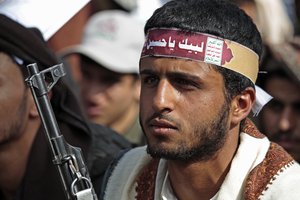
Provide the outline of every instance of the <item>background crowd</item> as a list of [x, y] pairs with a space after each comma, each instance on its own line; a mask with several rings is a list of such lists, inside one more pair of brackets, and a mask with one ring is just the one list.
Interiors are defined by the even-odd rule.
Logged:
[[[300, 78], [300, 1], [290, 0], [231, 0], [247, 13], [254, 21], [261, 33], [265, 47], [264, 57], [260, 64], [260, 72], [258, 78], [258, 85], [271, 94], [274, 98], [266, 108], [262, 110], [261, 114], [257, 117], [253, 119], [265, 134], [276, 135], [273, 139], [288, 149], [295, 157], [299, 162], [300, 146], [300, 121], [299, 110], [300, 94], [294, 90], [299, 92]], [[78, 28], [76, 16], [83, 18], [87, 21], [91, 15], [107, 10], [120, 10], [128, 13], [141, 23], [142, 26], [155, 9], [169, 0], [158, 0], [150, 3], [140, 0], [127, 1], [117, 0], [108, 0], [100, 1], [92, 0], [87, 7], [70, 20], [62, 32], [72, 29], [74, 32], [73, 26], [77, 26], [78, 35], [82, 35], [84, 28]], [[289, 85], [278, 87], [273, 83], [266, 88], [266, 81], [272, 78], [273, 71], [278, 71], [279, 69], [283, 71], [285, 75]], [[57, 36], [49, 40], [49, 44], [59, 54], [65, 47], [80, 43], [81, 39], [77, 39], [63, 46], [63, 42], [59, 42], [63, 37], [64, 33], [58, 33]], [[68, 60], [75, 80], [79, 81], [82, 77], [77, 60], [76, 56], [72, 54], [73, 58], [69, 56]], [[274, 108], [269, 116], [265, 120], [268, 111], [272, 108]], [[132, 30], [131, 26], [126, 27]], [[273, 106], [274, 102], [278, 103]], [[126, 38], [129, 40], [134, 38]], [[60, 45], [55, 46], [55, 43]], [[277, 93], [281, 96], [280, 98]]]
[[[49, 153], [42, 147], [46, 141], [38, 134], [41, 130], [36, 110], [32, 108], [33, 102], [25, 86], [21, 84], [22, 80], [26, 75], [22, 68], [30, 62], [37, 62], [42, 68], [63, 62], [68, 72], [63, 82], [53, 91], [51, 102], [61, 125], [66, 133], [67, 138], [83, 149], [94, 184], [100, 189], [105, 170], [120, 150], [145, 145], [146, 140], [139, 123], [140, 88], [139, 65], [140, 54], [144, 43], [144, 25], [155, 9], [172, 0], [151, 0], [151, 2], [143, 0], [91, 0], [48, 40], [44, 41], [42, 33], [34, 29], [27, 29], [20, 24], [15, 24], [3, 16], [0, 20], [0, 25], [6, 32], [0, 35], [0, 68], [1, 74], [6, 73], [20, 81], [7, 88], [16, 101], [10, 101], [6, 95], [0, 90], [0, 132], [0, 171], [8, 175], [12, 165], [1, 165], [5, 162], [15, 162], [21, 168], [15, 168], [11, 176], [5, 176], [0, 173], [0, 199], [32, 199], [49, 192], [48, 199], [60, 199], [61, 195], [56, 196], [57, 192], [62, 193], [58, 187], [52, 187], [48, 185], [39, 185], [40, 181], [49, 175], [55, 174], [53, 168], [47, 169], [46, 165], [52, 165], [48, 154], [47, 161], [34, 151]], [[262, 133], [267, 135], [269, 139], [279, 144], [291, 154], [296, 161], [300, 163], [300, 2], [296, 0], [231, 0], [249, 15], [253, 20], [261, 34], [264, 45], [263, 56], [259, 65], [258, 85], [270, 94], [273, 98], [261, 111], [258, 116], [251, 118]], [[10, 36], [20, 37], [20, 35], [39, 41], [37, 45], [32, 47], [30, 43], [15, 42]], [[32, 177], [33, 172], [27, 169], [35, 165], [35, 160], [42, 160], [44, 168]], [[2, 132], [9, 133], [16, 131], [27, 136], [18, 142], [18, 134], [11, 136], [1, 136]], [[14, 66], [12, 71], [5, 71], [1, 66], [8, 65]], [[16, 152], [14, 148], [16, 144], [23, 146]], [[40, 186], [32, 190], [31, 184]], [[20, 108], [12, 111], [7, 109], [14, 107]], [[36, 56], [31, 51], [39, 51]], [[21, 160], [19, 152], [24, 152]], [[10, 132], [11, 127], [18, 127]], [[21, 117], [26, 119], [23, 124]], [[18, 182], [7, 181], [12, 179]], [[0, 87], [2, 79], [0, 74]], [[8, 88], [15, 87], [19, 90]], [[14, 142], [9, 143], [10, 139]]]

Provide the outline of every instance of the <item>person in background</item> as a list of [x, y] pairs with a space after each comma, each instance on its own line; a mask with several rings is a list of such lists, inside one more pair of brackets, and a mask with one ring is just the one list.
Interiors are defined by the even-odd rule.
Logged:
[[229, 0], [236, 4], [248, 14], [253, 20], [261, 34], [264, 43], [268, 45], [274, 45], [281, 44], [293, 38], [295, 31], [295, 27], [290, 17], [289, 16], [285, 6], [282, 0]]
[[[53, 52], [48, 48], [39, 30], [35, 28], [27, 28], [6, 16], [1, 14], [0, 19], [0, 122], [0, 200], [63, 200], [66, 198], [62, 184], [56, 167], [52, 161], [53, 158], [48, 143], [37, 109], [29, 88], [25, 83], [25, 78], [27, 78], [27, 72], [26, 65], [36, 63], [40, 71], [59, 63]], [[80, 147], [89, 170], [94, 186], [96, 193], [101, 185], [103, 174], [109, 164], [114, 157], [120, 150], [131, 146], [125, 139], [115, 132], [106, 127], [90, 123], [85, 119], [79, 107], [79, 103], [69, 87], [62, 79], [51, 90], [51, 104], [62, 134], [68, 143], [73, 146]]]
[[256, 25], [258, 29], [259, 31], [260, 29], [260, 24], [262, 19], [260, 18], [263, 16], [260, 16], [259, 11], [259, 7], [256, 0], [229, 0], [233, 3], [234, 3], [240, 8], [248, 15], [250, 16], [253, 21]]
[[147, 21], [144, 30], [146, 37], [140, 60], [141, 93], [140, 100], [140, 123], [147, 139], [147, 145], [122, 152], [107, 171], [101, 195], [106, 200], [116, 199], [133, 200], [158, 199], [171, 200], [177, 199], [191, 200], [258, 199], [265, 200], [300, 199], [300, 165], [279, 145], [270, 141], [265, 135], [260, 132], [248, 117], [251, 111], [256, 115], [264, 104], [263, 100], [269, 96], [262, 90], [257, 90], [254, 84], [258, 74], [259, 62], [263, 47], [261, 36], [257, 28], [249, 16], [234, 4], [226, 0], [172, 0], [156, 10]]
[[[293, 156], [296, 161], [300, 162], [300, 87], [300, 78], [299, 73], [300, 69], [299, 60], [293, 59], [293, 54], [298, 53], [299, 58], [299, 49], [290, 47], [289, 49], [285, 48], [281, 52], [275, 51], [270, 48], [266, 48], [266, 53], [262, 65], [263, 69], [266, 73], [261, 74], [258, 79], [257, 84], [272, 96], [273, 98], [262, 110], [258, 117], [258, 126], [266, 133], [270, 140], [279, 144], [283, 147]], [[298, 74], [295, 72], [298, 71]]]
[[79, 83], [80, 93], [84, 112], [89, 119], [95, 123], [102, 124], [111, 128], [123, 136], [135, 145], [139, 145], [144, 144], [144, 138], [138, 120], [140, 86], [140, 82], [138, 74], [138, 62], [144, 39], [143, 30], [143, 24], [124, 11], [118, 10], [107, 10], [94, 14], [87, 23], [81, 44], [69, 47], [61, 51], [60, 56], [67, 60], [70, 55], [76, 54], [80, 57], [82, 79]]

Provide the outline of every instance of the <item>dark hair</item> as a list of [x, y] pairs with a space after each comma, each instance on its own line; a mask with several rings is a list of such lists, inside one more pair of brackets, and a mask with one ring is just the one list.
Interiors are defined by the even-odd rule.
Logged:
[[[262, 40], [259, 32], [256, 26], [248, 15], [235, 4], [224, 0], [172, 0], [156, 10], [151, 17], [146, 23], [144, 30], [145, 34], [150, 28], [158, 28], [162, 27], [167, 28], [178, 28], [183, 30], [197, 32], [207, 33], [230, 40], [234, 41], [251, 49], [260, 56], [262, 52]], [[251, 80], [240, 74], [224, 68], [222, 67], [215, 67], [217, 71], [218, 71], [223, 75], [225, 87], [225, 93], [227, 100], [229, 100], [236, 95], [242, 92], [246, 87], [255, 87]]]
[[[98, 65], [100, 68], [100, 66], [110, 71], [112, 71], [103, 65], [97, 62], [91, 58], [83, 54], [80, 54], [79, 52], [80, 60], [81, 70], [83, 69], [85, 65], [84, 63], [94, 65]], [[129, 75], [133, 77], [134, 81], [138, 81], [139, 79], [139, 74], [137, 73], [124, 73], [116, 72], [114, 71], [115, 74], [124, 75]]]
[[230, 0], [231, 2], [237, 4], [239, 6], [241, 6], [245, 4], [250, 4], [248, 3], [255, 5], [256, 5], [256, 4], [255, 0]]

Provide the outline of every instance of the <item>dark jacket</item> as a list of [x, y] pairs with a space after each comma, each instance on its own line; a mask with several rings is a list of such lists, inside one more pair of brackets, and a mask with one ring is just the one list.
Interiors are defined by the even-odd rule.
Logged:
[[[51, 103], [59, 128], [67, 143], [73, 146], [80, 147], [89, 170], [96, 193], [100, 190], [104, 172], [110, 162], [120, 150], [132, 146], [124, 138], [108, 128], [88, 122], [83, 116], [78, 99], [77, 99], [72, 87], [69, 83], [62, 79], [52, 88], [52, 94]], [[15, 200], [66, 200], [65, 195], [61, 181], [57, 170], [52, 161], [52, 156], [48, 142], [43, 127], [41, 127], [34, 141], [29, 157], [26, 170], [21, 184], [18, 190]], [[41, 71], [54, 65], [61, 63], [45, 42], [40, 31], [35, 28], [27, 28], [6, 16], [0, 13], [0, 51], [12, 57], [16, 57], [23, 61], [19, 66], [24, 75], [24, 80], [26, 77], [26, 65], [36, 63]], [[1, 198], [1, 190], [0, 188], [0, 200]]]
[[[72, 93], [67, 88], [61, 85], [54, 89], [54, 94], [60, 94], [58, 95], [53, 95], [52, 104], [58, 123], [61, 132], [67, 142], [73, 146], [80, 147], [91, 177], [95, 191], [98, 195], [100, 190], [104, 173], [109, 164], [120, 150], [131, 147], [130, 143], [117, 133], [106, 127], [87, 122], [82, 116], [76, 102], [73, 97]], [[56, 167], [52, 161], [52, 157], [48, 142], [43, 127], [41, 127], [36, 137], [30, 153], [29, 160], [24, 178], [17, 194], [16, 200], [49, 200], [64, 200], [66, 199], [62, 184]], [[64, 105], [68, 105], [68, 107], [62, 106]]]

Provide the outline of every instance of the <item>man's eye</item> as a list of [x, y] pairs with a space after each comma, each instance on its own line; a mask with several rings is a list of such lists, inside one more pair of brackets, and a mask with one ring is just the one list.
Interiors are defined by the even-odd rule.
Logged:
[[177, 78], [174, 80], [177, 84], [184, 85], [190, 85], [191, 83], [191, 82], [185, 79]]
[[172, 81], [176, 86], [177, 87], [185, 89], [192, 89], [196, 87], [196, 88], [200, 88], [198, 87], [200, 86], [193, 81], [187, 79], [181, 78], [174, 78]]
[[121, 77], [115, 76], [108, 76], [110, 75], [103, 77], [100, 78], [100, 81], [106, 83], [110, 84], [114, 84], [121, 81]]
[[298, 103], [293, 104], [293, 109], [297, 114], [298, 115], [300, 116], [300, 102], [296, 102]]
[[272, 100], [266, 105], [275, 112], [277, 112], [277, 113], [282, 111], [284, 107], [283, 103], [282, 103], [279, 101], [275, 99]]
[[157, 77], [153, 76], [145, 76], [143, 77], [142, 78], [142, 83], [146, 85], [152, 85], [156, 83], [157, 81]]

